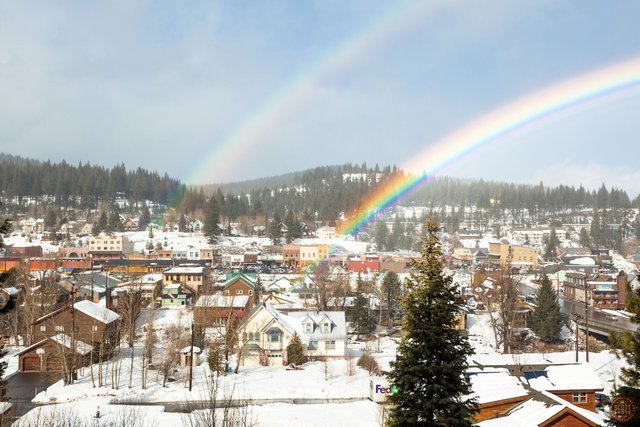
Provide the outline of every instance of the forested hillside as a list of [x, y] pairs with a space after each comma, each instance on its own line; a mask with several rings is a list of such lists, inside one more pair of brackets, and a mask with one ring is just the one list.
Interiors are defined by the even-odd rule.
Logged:
[[123, 164], [108, 168], [87, 164], [70, 165], [64, 161], [59, 163], [43, 162], [0, 153], [0, 189], [9, 202], [19, 201], [24, 198], [46, 198], [63, 207], [78, 205], [85, 207], [97, 206], [100, 201], [108, 201], [119, 197], [136, 201], [149, 200], [167, 205], [172, 199], [178, 200], [184, 191], [184, 187], [180, 181], [158, 173], [139, 168], [134, 171], [128, 171]]
[[[134, 201], [149, 200], [174, 207], [178, 212], [188, 214], [203, 214], [210, 194], [214, 194], [221, 215], [232, 219], [244, 215], [265, 214], [282, 218], [290, 211], [302, 218], [333, 221], [342, 213], [349, 213], [364, 197], [393, 176], [405, 172], [395, 167], [369, 167], [365, 164], [318, 167], [313, 169], [267, 178], [217, 186], [188, 187], [176, 179], [143, 169], [127, 170], [123, 164], [108, 168], [93, 165], [43, 162], [0, 153], [0, 186], [7, 208], [25, 198], [39, 198], [60, 207], [96, 207], [101, 202], [109, 203], [118, 198]], [[531, 185], [439, 177], [428, 181], [402, 203], [407, 205], [436, 207], [449, 206], [461, 211], [466, 207], [475, 207], [490, 211], [527, 210], [534, 214], [550, 214], [585, 208], [621, 210], [640, 206], [639, 196], [632, 201], [625, 191], [603, 186], [597, 190], [566, 186], [546, 187], [542, 184]]]

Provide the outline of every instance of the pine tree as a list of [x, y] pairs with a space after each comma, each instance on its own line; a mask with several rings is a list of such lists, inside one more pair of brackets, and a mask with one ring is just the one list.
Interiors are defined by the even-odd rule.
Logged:
[[387, 248], [387, 243], [389, 232], [386, 224], [384, 220], [379, 220], [376, 224], [374, 233], [376, 245], [379, 251], [383, 250]]
[[220, 210], [218, 202], [215, 197], [211, 197], [208, 202], [206, 207], [205, 218], [203, 229], [204, 236], [208, 238], [209, 242], [212, 243], [216, 241], [218, 236], [221, 234], [221, 230], [219, 226], [220, 218]]
[[[7, 386], [6, 380], [4, 379], [4, 375], [7, 367], [7, 363], [4, 359], [8, 352], [4, 347], [4, 339], [0, 344], [0, 401], [5, 401], [6, 390]], [[3, 219], [0, 223], [0, 250], [4, 247], [3, 237], [9, 233], [10, 228], [11, 224], [8, 219]], [[2, 275], [0, 275], [0, 279], [3, 279]]]
[[108, 226], [108, 222], [107, 215], [105, 211], [102, 211], [97, 223], [95, 223], [92, 230], [92, 234], [97, 235], [101, 232], [107, 230]]
[[579, 243], [584, 247], [590, 247], [591, 243], [591, 239], [589, 235], [589, 233], [585, 226], [580, 229], [579, 238]]
[[151, 221], [150, 212], [146, 202], [144, 202], [141, 211], [139, 219], [138, 224], [140, 230], [145, 230], [150, 223]]
[[187, 228], [187, 221], [185, 216], [183, 212], [179, 217], [178, 226], [180, 232], [185, 232]]
[[287, 353], [287, 359], [289, 364], [298, 365], [305, 363], [306, 359], [306, 348], [300, 339], [296, 332], [294, 334], [289, 344], [286, 349]]
[[557, 236], [556, 232], [554, 228], [552, 228], [550, 234], [550, 235], [545, 248], [544, 258], [548, 260], [557, 256], [556, 249], [559, 246], [560, 242]]
[[392, 326], [393, 317], [399, 306], [402, 293], [402, 286], [399, 277], [395, 272], [389, 271], [384, 276], [381, 286], [381, 291], [386, 303], [389, 318], [388, 321], [388, 326]]
[[[619, 395], [630, 398], [634, 403], [636, 408], [640, 408], [640, 328], [634, 332], [627, 330], [622, 333], [611, 332], [610, 337], [611, 346], [619, 351], [615, 354], [626, 360], [628, 366], [621, 368], [620, 379], [621, 377], [623, 385], [617, 389]], [[640, 325], [640, 287], [628, 293], [626, 301], [626, 310], [633, 313], [632, 322]], [[627, 423], [619, 424], [622, 426], [640, 425], [640, 411], [636, 411], [635, 417]]]
[[443, 273], [443, 253], [437, 235], [439, 225], [432, 218], [425, 222], [425, 235], [422, 248], [422, 258], [414, 262], [415, 272], [407, 283], [408, 291], [403, 300], [405, 315], [403, 319], [403, 330], [405, 334], [398, 347], [396, 360], [391, 362], [391, 371], [386, 375], [396, 391], [390, 398], [392, 406], [389, 419], [391, 426], [419, 425], [424, 426], [470, 426], [475, 408], [475, 402], [465, 397], [471, 393], [470, 381], [463, 375], [467, 366], [467, 358], [473, 351], [463, 331], [454, 329], [460, 305], [457, 295], [458, 290], [451, 277]]
[[282, 223], [279, 214], [275, 213], [272, 221], [269, 227], [269, 236], [272, 240], [274, 245], [279, 245], [280, 238], [282, 237], [282, 233], [281, 228]]
[[109, 232], [119, 232], [124, 231], [124, 228], [119, 215], [116, 211], [113, 211], [109, 216], [107, 228], [108, 233]]
[[545, 342], [552, 342], [558, 340], [560, 335], [560, 331], [562, 327], [563, 321], [557, 296], [552, 287], [551, 282], [547, 275], [543, 275], [541, 285], [536, 294], [535, 301], [536, 307], [531, 318], [531, 327], [538, 337]]
[[358, 274], [354, 303], [352, 314], [354, 330], [358, 336], [370, 334], [375, 328], [375, 323], [370, 312], [369, 301], [364, 292], [364, 283], [360, 274]]

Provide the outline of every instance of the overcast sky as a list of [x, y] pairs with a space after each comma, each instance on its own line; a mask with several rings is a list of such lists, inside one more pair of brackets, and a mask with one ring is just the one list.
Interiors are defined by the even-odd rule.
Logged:
[[[94, 163], [109, 166], [122, 162], [129, 168], [146, 167], [194, 183], [233, 181], [346, 162], [402, 165], [449, 132], [511, 101], [571, 77], [640, 56], [640, 1], [566, 1], [469, 1], [391, 2], [387, 0], [247, 1], [107, 1], [103, 2], [0, 0], [0, 151], [44, 160]], [[623, 187], [634, 197], [640, 192], [640, 87], [572, 111], [478, 150], [441, 172], [453, 176], [536, 183]]]

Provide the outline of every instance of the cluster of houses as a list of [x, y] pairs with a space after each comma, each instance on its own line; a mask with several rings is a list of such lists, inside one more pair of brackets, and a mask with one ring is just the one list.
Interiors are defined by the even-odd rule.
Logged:
[[608, 425], [596, 411], [601, 408], [600, 394], [604, 389], [600, 379], [588, 363], [563, 363], [553, 362], [538, 355], [473, 355], [466, 373], [472, 385], [473, 395], [478, 405], [478, 411], [475, 415], [475, 425], [482, 427], [546, 426], [570, 426], [591, 427]]

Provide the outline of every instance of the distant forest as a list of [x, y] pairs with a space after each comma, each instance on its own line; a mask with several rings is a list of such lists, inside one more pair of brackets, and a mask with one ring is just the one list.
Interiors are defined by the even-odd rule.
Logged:
[[[334, 221], [342, 213], [348, 213], [367, 195], [393, 176], [405, 173], [398, 168], [348, 164], [337, 166], [326, 166], [288, 174], [237, 183], [202, 187], [188, 186], [176, 179], [140, 168], [130, 172], [122, 164], [110, 168], [86, 164], [71, 165], [65, 162], [56, 163], [38, 161], [0, 153], [0, 190], [7, 208], [25, 198], [37, 198], [60, 207], [82, 207], [91, 208], [123, 198], [136, 202], [147, 200], [167, 205], [186, 215], [202, 216], [211, 193], [216, 200], [221, 216], [232, 219], [244, 215], [265, 214], [282, 218], [290, 211], [301, 218]], [[640, 197], [631, 200], [625, 191], [603, 186], [597, 190], [568, 186], [546, 187], [542, 184], [532, 185], [438, 177], [427, 182], [401, 203], [408, 205], [437, 207], [450, 206], [460, 211], [465, 207], [475, 207], [490, 210], [527, 210], [531, 212], [550, 214], [585, 208], [618, 210], [640, 207]]]
[[146, 200], [168, 205], [173, 200], [179, 200], [186, 188], [179, 180], [140, 168], [128, 172], [123, 164], [108, 168], [86, 164], [71, 165], [63, 161], [59, 163], [44, 162], [0, 153], [0, 188], [7, 202], [20, 201], [24, 198], [55, 198], [55, 204], [62, 207], [80, 206], [85, 207], [94, 207], [103, 201], [112, 201], [118, 198], [124, 198], [140, 202]]

